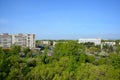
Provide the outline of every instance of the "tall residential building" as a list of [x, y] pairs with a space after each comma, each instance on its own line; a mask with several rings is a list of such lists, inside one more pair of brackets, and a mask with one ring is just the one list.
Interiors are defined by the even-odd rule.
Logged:
[[12, 44], [12, 35], [9, 35], [6, 33], [2, 34], [0, 34], [0, 47], [2, 47], [6, 48], [11, 46]]
[[99, 38], [95, 38], [87, 39], [83, 38], [85, 39], [79, 39], [79, 41], [77, 42], [82, 43], [92, 42], [96, 45], [100, 45], [101, 43], [101, 39]]
[[12, 45], [14, 44], [17, 45], [24, 47], [34, 48], [35, 46], [35, 34], [11, 34], [3, 33], [5, 34], [0, 34], [0, 47], [7, 48], [8, 48]]

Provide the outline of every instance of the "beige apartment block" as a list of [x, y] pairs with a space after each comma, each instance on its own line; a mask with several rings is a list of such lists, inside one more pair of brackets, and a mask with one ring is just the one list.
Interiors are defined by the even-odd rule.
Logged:
[[0, 47], [7, 48], [12, 47], [10, 46], [14, 44], [17, 45], [24, 47], [29, 47], [30, 49], [35, 48], [35, 34], [13, 34], [3, 33], [5, 34], [0, 34]]

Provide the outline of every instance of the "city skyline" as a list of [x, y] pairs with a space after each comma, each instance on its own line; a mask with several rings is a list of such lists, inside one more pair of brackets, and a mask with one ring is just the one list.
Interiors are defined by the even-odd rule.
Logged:
[[0, 17], [0, 33], [8, 33], [12, 34], [21, 33], [25, 34], [28, 33], [36, 34], [36, 39], [70, 39], [89, 38], [93, 38], [112, 39], [120, 39], [120, 14], [120, 1], [118, 0], [0, 0], [0, 12], [1, 10]]

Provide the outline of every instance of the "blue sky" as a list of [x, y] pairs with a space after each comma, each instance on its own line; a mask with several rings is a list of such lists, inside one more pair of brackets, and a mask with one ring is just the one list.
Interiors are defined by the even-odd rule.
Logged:
[[32, 33], [36, 34], [36, 38], [39, 39], [70, 39], [89, 38], [95, 38], [114, 39], [120, 39], [120, 0], [0, 0], [0, 33], [8, 33], [12, 34], [21, 33]]

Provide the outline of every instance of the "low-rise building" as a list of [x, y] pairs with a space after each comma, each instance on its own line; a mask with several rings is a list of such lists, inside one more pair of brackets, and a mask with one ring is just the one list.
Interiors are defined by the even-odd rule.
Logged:
[[78, 43], [84, 43], [91, 42], [95, 44], [96, 45], [100, 45], [101, 43], [101, 39], [99, 38], [90, 38], [92, 39], [86, 38], [87, 39], [83, 38], [81, 39], [80, 40], [79, 38]]
[[54, 41], [53, 42], [53, 46], [54, 46], [59, 42]]
[[109, 45], [113, 46], [117, 44], [114, 42], [102, 42], [103, 45], [108, 45], [111, 46]]
[[50, 45], [51, 42], [48, 40], [41, 40], [40, 43], [42, 45]]

